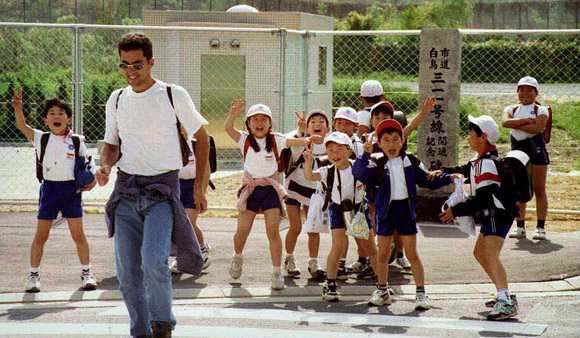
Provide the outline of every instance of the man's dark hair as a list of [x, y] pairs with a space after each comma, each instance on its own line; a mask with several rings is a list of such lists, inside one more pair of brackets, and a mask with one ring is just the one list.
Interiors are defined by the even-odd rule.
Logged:
[[398, 133], [401, 138], [403, 137], [402, 132], [395, 128], [389, 127], [382, 130], [381, 130], [380, 134], [377, 135], [377, 139], [380, 140], [383, 134], [387, 133], [390, 134], [395, 132]]
[[366, 101], [368, 105], [373, 105], [381, 101], [383, 96], [383, 94], [381, 94], [381, 95], [369, 97], [363, 96], [364, 100]]
[[129, 33], [124, 36], [118, 44], [118, 52], [120, 57], [121, 51], [125, 51], [142, 50], [143, 54], [147, 60], [151, 59], [153, 55], [152, 46], [152, 42], [148, 37], [141, 33]]
[[61, 99], [57, 98], [52, 98], [45, 100], [43, 104], [43, 118], [46, 118], [49, 110], [55, 106], [56, 106], [64, 110], [68, 118], [72, 118], [72, 110], [69, 104], [65, 101]]

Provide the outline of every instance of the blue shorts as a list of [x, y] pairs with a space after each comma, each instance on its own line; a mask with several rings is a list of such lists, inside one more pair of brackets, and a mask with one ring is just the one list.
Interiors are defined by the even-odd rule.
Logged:
[[281, 208], [280, 200], [276, 191], [274, 187], [270, 186], [257, 186], [247, 200], [246, 209], [258, 213], [260, 210], [265, 211], [271, 209], [277, 208]]
[[[331, 230], [338, 229], [346, 229], [346, 225], [344, 219], [343, 213], [342, 212], [342, 208], [338, 204], [331, 202], [328, 209], [329, 213], [330, 223], [330, 228]], [[360, 206], [360, 203], [354, 206], [355, 211], [359, 210]], [[372, 228], [372, 226], [368, 228]]]
[[550, 161], [548, 151], [547, 153], [546, 145], [543, 139], [543, 134], [538, 134], [538, 135], [524, 140], [518, 141], [511, 135], [511, 150], [519, 150], [524, 152], [530, 157], [530, 161], [532, 165], [549, 165]]
[[295, 199], [289, 197], [284, 200], [284, 201], [286, 205], [302, 206], [301, 205], [301, 203]]
[[79, 218], [83, 215], [81, 199], [81, 192], [77, 193], [76, 181], [47, 181], [45, 180], [40, 187], [39, 198], [39, 210], [37, 219], [53, 220], [57, 218], [59, 210], [64, 218]]
[[403, 200], [391, 200], [388, 209], [388, 213], [385, 219], [378, 219], [377, 230], [377, 235], [386, 236], [392, 236], [396, 230], [398, 235], [404, 236], [409, 235], [414, 235], [418, 233], [417, 222], [412, 217], [408, 198]]
[[194, 189], [195, 179], [179, 179], [180, 187], [180, 200], [184, 208], [192, 209], [196, 209], [195, 205], [194, 196]]
[[497, 236], [505, 239], [510, 230], [513, 223], [514, 217], [512, 217], [506, 212], [493, 208], [491, 209], [485, 209], [477, 213], [474, 218], [477, 223], [481, 224], [480, 233], [484, 236]]

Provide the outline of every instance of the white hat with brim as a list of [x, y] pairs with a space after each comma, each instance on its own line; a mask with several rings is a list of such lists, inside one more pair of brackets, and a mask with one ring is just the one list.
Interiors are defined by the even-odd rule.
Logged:
[[534, 78], [530, 76], [526, 76], [522, 78], [521, 78], [518, 83], [518, 87], [525, 85], [525, 86], [529, 86], [534, 87], [539, 93], [539, 86], [538, 81]]
[[487, 115], [483, 115], [478, 117], [475, 117], [469, 114], [468, 118], [470, 122], [476, 125], [487, 135], [487, 139], [491, 144], [495, 144], [499, 137], [499, 130], [498, 126], [495, 121], [491, 117]]
[[344, 133], [338, 132], [334, 132], [330, 134], [324, 139], [324, 141], [325, 147], [329, 142], [333, 142], [337, 144], [349, 146], [352, 150], [353, 146], [353, 145], [352, 141], [348, 135]]
[[272, 113], [269, 107], [263, 104], [258, 104], [251, 106], [248, 110], [246, 114], [246, 120], [250, 118], [252, 116], [262, 114], [268, 116], [271, 120], [272, 118]]
[[361, 86], [360, 92], [363, 97], [374, 97], [383, 95], [384, 93], [382, 86], [380, 82], [375, 80], [366, 80]]
[[356, 111], [353, 108], [349, 107], [340, 107], [334, 116], [334, 120], [339, 119], [343, 119], [348, 120], [356, 124], [358, 124], [358, 115]]

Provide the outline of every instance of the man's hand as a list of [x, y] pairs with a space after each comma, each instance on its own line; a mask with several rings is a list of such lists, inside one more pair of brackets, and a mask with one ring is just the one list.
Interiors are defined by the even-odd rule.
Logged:
[[200, 184], [199, 189], [196, 181], [196, 185], [194, 191], [194, 198], [196, 209], [200, 214], [201, 214], [207, 211], [208, 204], [206, 198], [204, 189], [203, 189]]
[[452, 222], [454, 217], [452, 211], [450, 207], [443, 212], [439, 214], [439, 217], [441, 221], [445, 223], [449, 223]]
[[107, 165], [103, 166], [101, 166], [96, 172], [96, 179], [97, 183], [101, 186], [103, 186], [107, 184], [109, 180], [109, 176], [111, 172], [111, 166]]

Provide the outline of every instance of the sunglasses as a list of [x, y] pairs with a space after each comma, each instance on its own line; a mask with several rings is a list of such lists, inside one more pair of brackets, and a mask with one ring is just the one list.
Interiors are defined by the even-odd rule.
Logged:
[[141, 69], [146, 65], [142, 63], [138, 63], [131, 65], [130, 65], [126, 63], [119, 63], [119, 68], [122, 70], [127, 70], [132, 68], [133, 69], [137, 71], [141, 70]]

